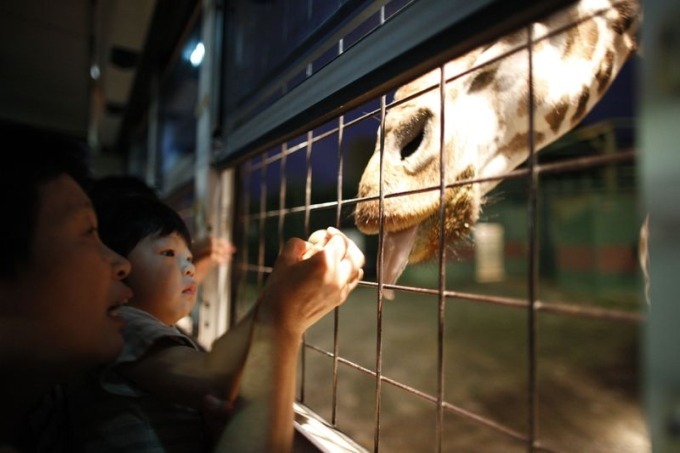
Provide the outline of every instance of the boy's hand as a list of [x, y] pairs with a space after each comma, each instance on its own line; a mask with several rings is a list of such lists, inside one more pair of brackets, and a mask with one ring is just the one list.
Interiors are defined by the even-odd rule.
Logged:
[[236, 252], [236, 248], [228, 240], [217, 237], [209, 236], [195, 242], [192, 246], [192, 253], [194, 262], [196, 269], [196, 279], [200, 282], [214, 266], [226, 264], [230, 262], [234, 253]]

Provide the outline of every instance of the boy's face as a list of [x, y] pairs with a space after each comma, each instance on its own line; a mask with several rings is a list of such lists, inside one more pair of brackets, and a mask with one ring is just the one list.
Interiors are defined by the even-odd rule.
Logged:
[[133, 306], [147, 311], [166, 324], [173, 325], [192, 310], [195, 304], [197, 287], [194, 276], [195, 270], [190, 250], [182, 237], [176, 233], [164, 236], [149, 236], [141, 240], [130, 253], [128, 257], [132, 265], [132, 271], [126, 281], [134, 291], [134, 296], [130, 303]]
[[70, 176], [62, 175], [39, 188], [38, 208], [31, 256], [28, 267], [10, 287], [7, 296], [16, 299], [4, 305], [3, 311], [12, 310], [10, 318], [19, 323], [24, 323], [26, 337], [34, 348], [35, 358], [63, 365], [88, 365], [113, 360], [122, 348], [121, 322], [116, 313], [117, 308], [132, 296], [130, 289], [121, 282], [130, 270], [129, 262], [105, 246], [96, 233], [96, 216], [88, 198], [78, 184]]

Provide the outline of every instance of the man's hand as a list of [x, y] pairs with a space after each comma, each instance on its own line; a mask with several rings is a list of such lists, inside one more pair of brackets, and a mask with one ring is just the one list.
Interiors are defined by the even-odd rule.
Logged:
[[363, 275], [364, 256], [353, 241], [334, 227], [314, 232], [306, 242], [296, 238], [287, 241], [268, 279], [261, 301], [259, 321], [272, 325], [276, 330], [300, 335], [309, 327], [330, 311], [345, 301], [350, 292], [357, 286]]

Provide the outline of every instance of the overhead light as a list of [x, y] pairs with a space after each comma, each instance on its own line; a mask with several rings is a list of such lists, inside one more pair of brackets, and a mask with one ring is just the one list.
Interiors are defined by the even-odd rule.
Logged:
[[189, 60], [191, 64], [195, 67], [199, 66], [203, 60], [205, 53], [205, 48], [202, 42], [198, 42], [193, 50], [190, 55]]
[[98, 80], [100, 76], [100, 70], [98, 65], [96, 64], [92, 64], [90, 68], [90, 77], [94, 80]]

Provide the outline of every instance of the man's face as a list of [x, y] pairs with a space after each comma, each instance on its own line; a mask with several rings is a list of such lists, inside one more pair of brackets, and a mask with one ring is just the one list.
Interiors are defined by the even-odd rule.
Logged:
[[131, 291], [120, 281], [129, 273], [130, 265], [126, 260], [106, 247], [98, 238], [96, 215], [87, 196], [76, 182], [68, 176], [63, 175], [45, 184], [39, 190], [38, 210], [31, 257], [27, 271], [22, 273], [16, 288], [16, 319], [23, 319], [34, 343], [40, 344], [45, 356], [40, 358], [64, 364], [85, 365], [113, 360], [122, 348], [121, 321], [117, 316], [117, 307], [132, 296]]

